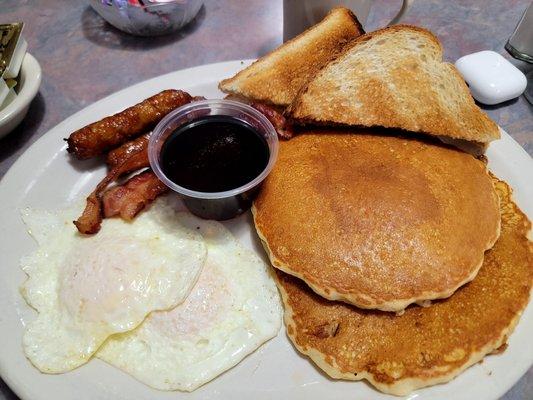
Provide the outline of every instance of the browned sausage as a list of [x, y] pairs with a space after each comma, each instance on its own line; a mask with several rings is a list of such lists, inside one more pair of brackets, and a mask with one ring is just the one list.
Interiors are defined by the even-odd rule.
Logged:
[[147, 133], [133, 140], [123, 144], [123, 145], [113, 150], [108, 153], [106, 161], [109, 168], [111, 169], [122, 163], [125, 160], [132, 154], [141, 151], [145, 151], [147, 150], [150, 133]]
[[121, 112], [91, 124], [72, 133], [67, 140], [68, 144], [67, 152], [74, 154], [79, 159], [86, 159], [100, 155], [150, 130], [166, 115], [173, 110], [191, 101], [192, 97], [188, 93], [178, 90], [165, 90]]

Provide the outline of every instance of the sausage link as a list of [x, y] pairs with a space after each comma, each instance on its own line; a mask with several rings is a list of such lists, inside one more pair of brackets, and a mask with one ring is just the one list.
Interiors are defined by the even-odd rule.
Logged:
[[113, 150], [108, 153], [106, 162], [110, 170], [111, 169], [121, 164], [133, 154], [142, 151], [146, 151], [148, 144], [150, 133], [147, 133], [131, 141], [125, 143], [119, 147]]
[[86, 126], [72, 133], [67, 140], [68, 144], [67, 151], [80, 159], [88, 159], [102, 154], [109, 150], [117, 147], [129, 140], [149, 131], [166, 115], [173, 110], [191, 101], [192, 97], [188, 93], [178, 90], [165, 90], [123, 111]]

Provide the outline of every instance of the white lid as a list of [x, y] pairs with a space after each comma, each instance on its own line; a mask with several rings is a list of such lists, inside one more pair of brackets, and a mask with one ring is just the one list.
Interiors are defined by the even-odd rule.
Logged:
[[527, 85], [527, 80], [524, 74], [517, 68], [502, 56], [494, 51], [482, 51], [464, 56], [457, 60], [455, 65], [469, 86], [473, 97], [481, 103], [489, 105], [497, 104], [520, 96], [524, 91]]

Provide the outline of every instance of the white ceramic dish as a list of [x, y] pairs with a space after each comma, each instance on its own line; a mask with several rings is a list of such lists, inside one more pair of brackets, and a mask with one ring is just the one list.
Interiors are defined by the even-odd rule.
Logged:
[[41, 68], [36, 59], [31, 54], [26, 53], [23, 60], [20, 73], [21, 74], [20, 89], [15, 99], [6, 107], [0, 111], [0, 139], [11, 132], [22, 120], [26, 115], [31, 102], [35, 97], [39, 89], [42, 77]]
[[[0, 331], [3, 335], [0, 350], [0, 374], [9, 386], [23, 399], [33, 400], [98, 399], [251, 399], [257, 400], [273, 398], [311, 399], [395, 399], [395, 397], [384, 395], [362, 382], [333, 381], [317, 370], [311, 362], [297, 353], [282, 330], [279, 335], [234, 368], [192, 393], [160, 392], [143, 385], [128, 375], [98, 360], [93, 360], [77, 370], [61, 375], [47, 375], [39, 373], [25, 358], [21, 348], [21, 339], [24, 325], [35, 317], [35, 312], [28, 307], [18, 292], [18, 286], [26, 279], [18, 264], [20, 257], [36, 247], [26, 230], [19, 216], [19, 208], [29, 206], [54, 209], [85, 196], [104, 174], [104, 167], [92, 162], [72, 162], [65, 150], [63, 139], [72, 131], [105, 116], [118, 111], [159, 91], [168, 88], [182, 88], [195, 95], [201, 95], [211, 98], [222, 97], [216, 86], [220, 79], [230, 76], [243, 67], [244, 62], [227, 62], [183, 70], [149, 80], [116, 93], [90, 106], [65, 120], [45, 135], [23, 154], [6, 175], [0, 184], [2, 234], [0, 251], [3, 256], [0, 266]], [[487, 357], [483, 363], [474, 366], [449, 383], [420, 390], [411, 395], [409, 399], [497, 399], [507, 391], [533, 363], [533, 348], [530, 344], [533, 336], [533, 307], [530, 303], [509, 342], [509, 347], [503, 354]], [[529, 216], [533, 218], [533, 159], [503, 131], [502, 139], [492, 144], [488, 150], [489, 166], [496, 175], [506, 180], [515, 190], [515, 200]], [[263, 254], [252, 227], [250, 216], [246, 214], [226, 224], [245, 245]]]

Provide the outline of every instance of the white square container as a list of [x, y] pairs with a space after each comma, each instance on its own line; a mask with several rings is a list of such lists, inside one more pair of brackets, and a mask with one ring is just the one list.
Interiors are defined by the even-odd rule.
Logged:
[[494, 51], [482, 51], [464, 56], [457, 60], [455, 65], [469, 86], [473, 97], [481, 103], [489, 105], [498, 104], [517, 97], [523, 93], [527, 85], [527, 80], [524, 74], [517, 68], [502, 56]]

